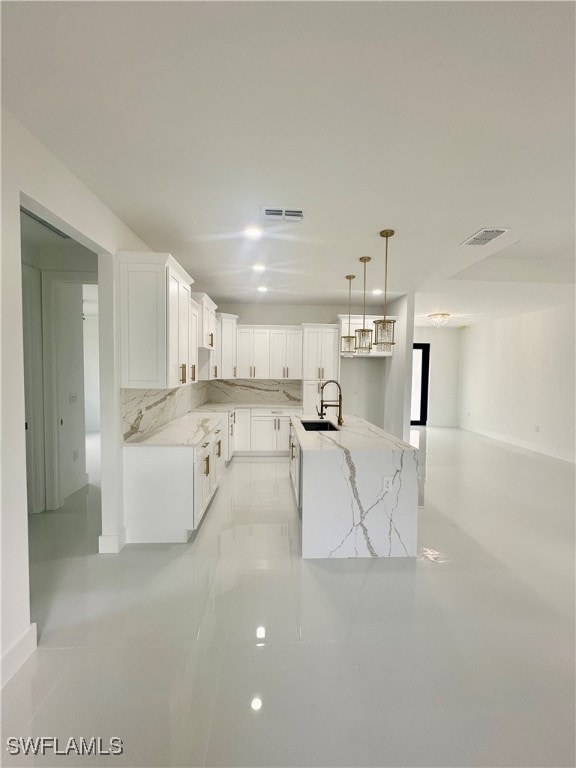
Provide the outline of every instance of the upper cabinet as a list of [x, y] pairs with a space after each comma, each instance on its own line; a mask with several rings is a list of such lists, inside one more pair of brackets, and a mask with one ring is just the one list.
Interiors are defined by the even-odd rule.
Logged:
[[270, 359], [269, 355], [270, 339], [270, 329], [261, 327], [238, 326], [237, 333], [237, 378], [246, 379], [252, 378], [259, 379], [265, 379], [270, 378]]
[[200, 305], [200, 309], [199, 348], [211, 351], [215, 350], [216, 340], [216, 321], [215, 314], [217, 306], [207, 294], [203, 293], [192, 293], [192, 299]]
[[190, 330], [189, 363], [190, 376], [189, 377], [190, 383], [194, 383], [198, 381], [198, 341], [199, 327], [200, 307], [192, 298], [189, 305], [190, 319]]
[[225, 379], [231, 379], [236, 378], [237, 366], [237, 324], [238, 316], [225, 313], [217, 313], [216, 318], [219, 325], [219, 374], [218, 378]]
[[337, 325], [313, 325], [303, 324], [303, 366], [302, 379], [307, 380], [316, 380], [339, 379], [339, 330]]
[[271, 379], [302, 379], [302, 329], [279, 329], [271, 328], [270, 333], [270, 368], [269, 375]]
[[182, 386], [190, 382], [190, 300], [192, 279], [168, 253], [128, 252], [117, 253], [119, 265], [119, 302], [121, 349], [121, 373], [122, 387], [160, 389]]

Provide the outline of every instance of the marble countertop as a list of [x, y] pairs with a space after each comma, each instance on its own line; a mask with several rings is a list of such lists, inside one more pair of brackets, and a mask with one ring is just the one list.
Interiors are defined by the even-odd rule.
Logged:
[[292, 421], [298, 441], [302, 451], [332, 451], [336, 450], [353, 451], [410, 451], [415, 452], [416, 448], [374, 425], [358, 417], [344, 414], [344, 424], [338, 427], [336, 417], [327, 417], [323, 421], [330, 421], [337, 427], [339, 431], [306, 431], [300, 421], [318, 421], [318, 415], [305, 415], [301, 417], [293, 416]]
[[203, 441], [209, 433], [223, 423], [223, 418], [209, 416], [197, 411], [194, 411], [175, 419], [161, 427], [140, 437], [124, 442], [124, 447], [151, 447], [174, 446], [195, 447]]

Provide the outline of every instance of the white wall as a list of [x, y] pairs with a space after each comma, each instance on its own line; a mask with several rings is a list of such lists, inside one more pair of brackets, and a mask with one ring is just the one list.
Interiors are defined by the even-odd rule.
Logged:
[[113, 284], [114, 265], [112, 255], [118, 250], [149, 250], [146, 245], [55, 157], [8, 113], [2, 112], [1, 303], [1, 399], [0, 418], [2, 442], [1, 524], [2, 626], [2, 681], [7, 680], [34, 649], [36, 642], [35, 627], [30, 624], [24, 394], [21, 265], [20, 204], [66, 232], [88, 248], [99, 253], [101, 383], [104, 407], [102, 413], [102, 480], [103, 540], [110, 539], [111, 550], [120, 537], [123, 524], [121, 513], [121, 419], [117, 353], [116, 312]]
[[470, 326], [461, 332], [459, 420], [463, 428], [552, 456], [575, 462], [575, 312], [572, 304]]
[[299, 325], [303, 323], [338, 323], [338, 314], [347, 313], [347, 307], [337, 306], [320, 306], [316, 305], [276, 304], [259, 303], [255, 302], [251, 304], [238, 304], [224, 303], [218, 306], [218, 311], [239, 315], [238, 323], [252, 325], [265, 324], [288, 324]]
[[414, 294], [408, 294], [388, 303], [387, 315], [396, 316], [395, 339], [395, 344], [393, 356], [385, 359], [384, 372], [384, 384], [382, 392], [383, 410], [383, 429], [409, 443], [410, 435], [410, 416], [412, 360], [414, 324]]
[[414, 343], [430, 343], [430, 360], [427, 426], [450, 427], [459, 427], [458, 401], [460, 341], [461, 329], [453, 328], [414, 327]]

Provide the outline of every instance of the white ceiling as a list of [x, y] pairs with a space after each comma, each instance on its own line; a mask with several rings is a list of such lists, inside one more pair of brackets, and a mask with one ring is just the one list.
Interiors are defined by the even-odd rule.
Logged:
[[[393, 294], [417, 291], [417, 312], [450, 311], [458, 325], [566, 301], [573, 295], [574, 259], [574, 4], [565, 2], [89, 2], [57, 3], [2, 2], [3, 104], [155, 250], [171, 252], [195, 278], [195, 289], [208, 292], [216, 301], [347, 304], [346, 273], [355, 272], [356, 305], [360, 305], [360, 255], [373, 256], [367, 272], [369, 288], [382, 287], [384, 242], [377, 233], [386, 226], [398, 231], [390, 243], [389, 287]], [[261, 205], [304, 207], [305, 222], [269, 225], [258, 220]], [[482, 227], [504, 227], [511, 231], [486, 248], [459, 245]], [[264, 238], [249, 242], [241, 234], [247, 225], [264, 225]], [[268, 266], [262, 277], [250, 270], [256, 260]], [[254, 291], [260, 281], [270, 288], [265, 295]]]

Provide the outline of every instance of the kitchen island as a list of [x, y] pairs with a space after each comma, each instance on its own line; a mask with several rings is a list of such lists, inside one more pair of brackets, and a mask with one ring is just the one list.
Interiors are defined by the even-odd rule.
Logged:
[[292, 417], [291, 440], [291, 473], [302, 517], [302, 558], [415, 557], [416, 552], [418, 493], [416, 449], [365, 420], [345, 415], [343, 425], [338, 427], [334, 419], [332, 431], [307, 431], [302, 424], [308, 421], [318, 422], [318, 417]]

